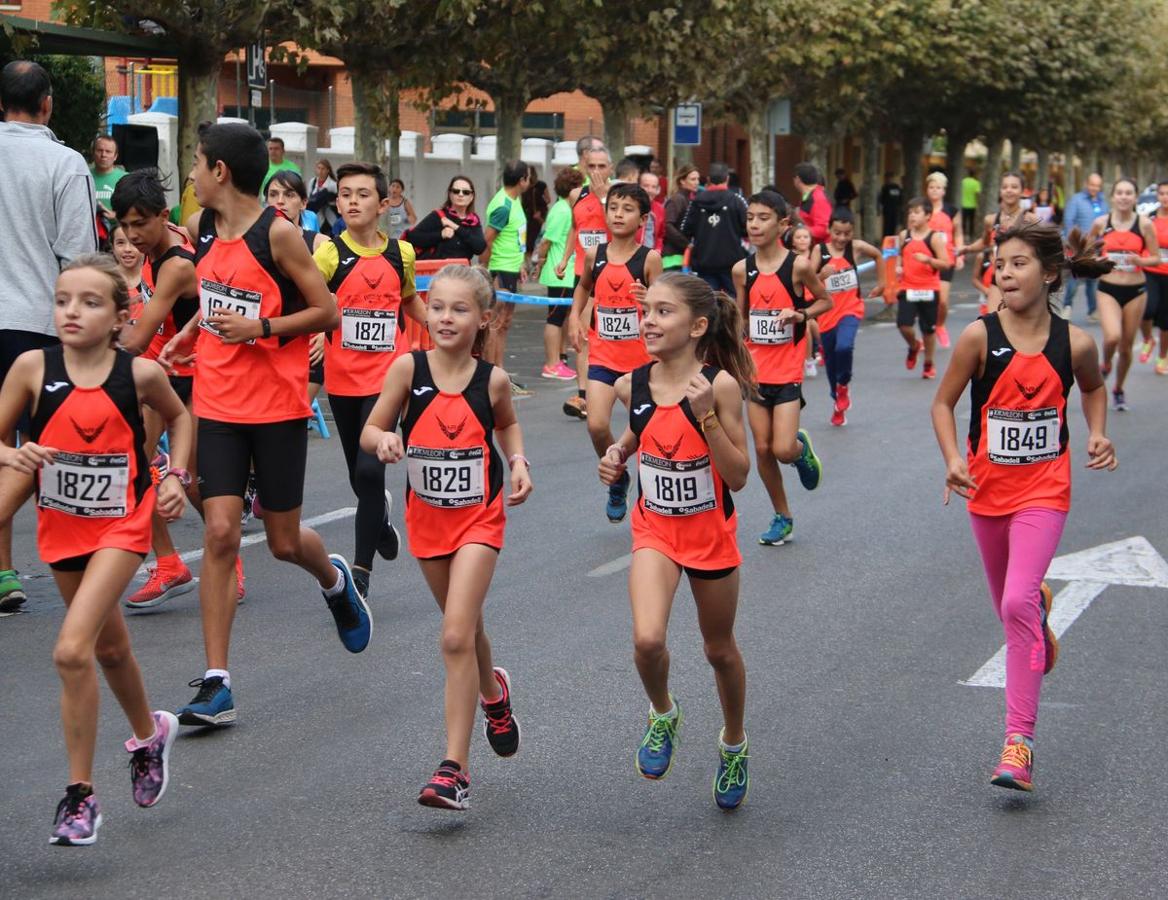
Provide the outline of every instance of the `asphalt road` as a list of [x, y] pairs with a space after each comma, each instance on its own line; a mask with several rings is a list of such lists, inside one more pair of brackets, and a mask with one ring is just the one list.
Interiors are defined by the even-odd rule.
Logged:
[[[356, 658], [342, 650], [316, 587], [302, 572], [272, 559], [261, 541], [245, 549], [249, 596], [236, 621], [231, 666], [240, 724], [219, 732], [184, 731], [173, 752], [170, 790], [158, 808], [138, 810], [129, 794], [124, 720], [104, 686], [95, 779], [106, 817], [96, 847], [61, 850], [48, 844], [52, 814], [67, 775], [58, 719], [58, 685], [50, 654], [62, 608], [45, 566], [35, 560], [34, 517], [27, 507], [17, 519], [16, 552], [31, 597], [26, 612], [0, 621], [0, 897], [971, 897], [1164, 897], [1168, 890], [1164, 853], [1168, 599], [1161, 588], [1109, 586], [1066, 632], [1059, 666], [1046, 682], [1039, 721], [1035, 794], [1023, 796], [987, 785], [1002, 740], [1003, 691], [963, 685], [1003, 644], [962, 508], [941, 506], [942, 468], [927, 415], [934, 385], [903, 369], [903, 344], [889, 323], [867, 324], [859, 336], [854, 408], [844, 429], [831, 429], [825, 378], [809, 382], [804, 418], [826, 467], [823, 486], [809, 496], [787, 469], [795, 520], [795, 542], [775, 549], [756, 545], [770, 512], [756, 475], [737, 497], [744, 562], [738, 633], [747, 664], [752, 786], [747, 805], [728, 816], [710, 799], [720, 713], [685, 586], [672, 619], [673, 688], [687, 712], [676, 763], [667, 781], [648, 783], [632, 767], [647, 707], [632, 661], [625, 569], [609, 565], [629, 552], [629, 530], [608, 524], [584, 426], [559, 412], [568, 387], [538, 380], [539, 312], [522, 314], [512, 344], [515, 371], [537, 389], [519, 408], [537, 488], [528, 504], [514, 512], [485, 614], [498, 663], [509, 668], [524, 746], [513, 760], [494, 758], [479, 731], [472, 746], [472, 810], [461, 815], [422, 808], [414, 800], [443, 751], [437, 610], [412, 559], [377, 565], [371, 599], [376, 625], [371, 648]], [[1085, 429], [1074, 406], [1075, 500], [1061, 554], [1140, 534], [1167, 554], [1163, 453], [1167, 383], [1144, 365], [1128, 382], [1132, 412], [1111, 416], [1121, 467], [1111, 475], [1084, 471]], [[188, 700], [204, 665], [195, 593], [130, 622], [153, 705], [172, 709]], [[352, 506], [338, 444], [311, 439], [305, 517]], [[342, 517], [319, 527], [331, 549], [352, 553], [352, 519]], [[201, 546], [196, 520], [190, 516], [174, 532], [182, 550]], [[954, 311], [954, 333], [977, 313], [965, 304]], [[388, 484], [400, 496], [405, 473], [391, 469]]]

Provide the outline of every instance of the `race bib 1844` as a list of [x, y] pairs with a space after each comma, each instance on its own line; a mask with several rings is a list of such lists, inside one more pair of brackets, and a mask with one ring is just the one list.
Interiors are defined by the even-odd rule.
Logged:
[[751, 342], [756, 344], [779, 345], [792, 343], [794, 339], [794, 320], [790, 319], [780, 322], [779, 317], [780, 309], [762, 309], [752, 308], [749, 314], [749, 335]]
[[1045, 408], [1034, 410], [1015, 410], [991, 408], [987, 410], [987, 456], [992, 463], [1007, 465], [1025, 465], [1056, 459], [1060, 452], [1060, 434], [1061, 424], [1057, 408]]
[[57, 452], [53, 462], [41, 467], [38, 505], [42, 508], [55, 510], [71, 515], [92, 518], [118, 518], [127, 516], [127, 501], [130, 463], [128, 454], [80, 454]]
[[[244, 290], [201, 278], [199, 291], [201, 315], [200, 327], [218, 336], [218, 330], [206, 320], [211, 314], [222, 311], [232, 311], [251, 320], [259, 320], [262, 300], [261, 292]], [[246, 343], [255, 344], [254, 339]]]
[[419, 499], [432, 506], [448, 508], [458, 508], [482, 504], [484, 497], [486, 455], [483, 447], [448, 449], [437, 449], [411, 445], [407, 449], [407, 469], [410, 488]]
[[392, 310], [351, 308], [346, 307], [341, 310], [342, 326], [342, 348], [365, 352], [393, 352], [395, 348], [396, 330], [396, 312]]

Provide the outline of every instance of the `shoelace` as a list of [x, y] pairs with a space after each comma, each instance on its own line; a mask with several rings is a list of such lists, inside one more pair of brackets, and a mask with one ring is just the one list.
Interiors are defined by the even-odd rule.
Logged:
[[720, 749], [725, 768], [720, 774], [718, 780], [718, 790], [722, 792], [728, 791], [733, 787], [742, 786], [746, 781], [745, 762], [748, 758], [746, 751], [735, 753]]
[[491, 708], [484, 705], [484, 711], [487, 721], [492, 732], [497, 735], [508, 733], [511, 729], [512, 725], [512, 714], [509, 706], [505, 705], [501, 707]]
[[150, 770], [150, 755], [148, 747], [141, 747], [134, 751], [131, 756], [129, 763], [133, 778], [141, 778], [147, 776]]
[[1012, 743], [1006, 745], [1003, 749], [1000, 761], [1000, 765], [1009, 766], [1022, 769], [1029, 768], [1032, 757], [1032, 753], [1029, 747], [1024, 743]]
[[195, 698], [192, 700], [192, 704], [202, 703], [211, 699], [222, 684], [222, 680], [217, 678], [209, 679], [197, 678], [188, 683], [188, 687], [195, 687], [199, 688]]
[[676, 719], [665, 716], [653, 717], [643, 742], [643, 746], [647, 747], [651, 752], [658, 753], [663, 749], [666, 740], [672, 738]]
[[446, 787], [459, 787], [457, 777], [457, 773], [450, 769], [439, 769], [434, 774], [430, 783]]
[[58, 806], [58, 814], [64, 808], [63, 822], [71, 822], [81, 817], [82, 809], [86, 800], [90, 795], [82, 795], [81, 793], [69, 790]]

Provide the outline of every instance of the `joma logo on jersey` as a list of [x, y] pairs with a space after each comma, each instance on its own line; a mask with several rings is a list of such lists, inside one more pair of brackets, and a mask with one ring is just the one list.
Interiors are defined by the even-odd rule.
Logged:
[[679, 436], [676, 442], [671, 445], [667, 445], [663, 444], [653, 436], [651, 439], [662, 456], [667, 459], [672, 459], [676, 456], [683, 438]]
[[79, 437], [88, 444], [92, 444], [102, 433], [108, 421], [108, 417], [102, 421], [99, 425], [94, 428], [90, 429], [85, 428], [80, 425], [70, 416], [70, 421]]
[[464, 429], [468, 418], [464, 417], [455, 427], [450, 427], [443, 422], [440, 417], [436, 417], [440, 428], [448, 440], [452, 441], [458, 438]]
[[1046, 380], [1045, 378], [1035, 386], [1024, 385], [1015, 378], [1014, 380], [1017, 387], [1021, 394], [1028, 400], [1033, 399], [1045, 384]]

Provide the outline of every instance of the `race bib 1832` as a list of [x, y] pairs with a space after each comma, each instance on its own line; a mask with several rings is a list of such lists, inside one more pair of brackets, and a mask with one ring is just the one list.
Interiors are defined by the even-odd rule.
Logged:
[[410, 488], [419, 499], [432, 506], [450, 508], [458, 508], [482, 504], [485, 493], [485, 451], [483, 447], [448, 449], [437, 449], [411, 445], [407, 449], [407, 470]]
[[395, 348], [396, 330], [396, 312], [392, 310], [352, 308], [346, 307], [341, 310], [342, 326], [342, 348], [365, 352], [393, 352]]
[[848, 269], [829, 276], [826, 282], [826, 290], [830, 293], [839, 293], [856, 289], [859, 283], [855, 269]]
[[1045, 408], [1034, 410], [1015, 410], [992, 408], [987, 410], [987, 455], [990, 462], [1006, 465], [1025, 465], [1056, 459], [1060, 452], [1060, 420], [1057, 408]]
[[42, 466], [40, 473], [38, 506], [72, 515], [91, 518], [118, 518], [127, 516], [127, 501], [130, 463], [128, 454], [81, 454], [57, 452], [53, 462]]

